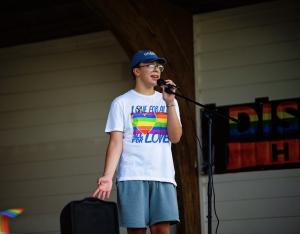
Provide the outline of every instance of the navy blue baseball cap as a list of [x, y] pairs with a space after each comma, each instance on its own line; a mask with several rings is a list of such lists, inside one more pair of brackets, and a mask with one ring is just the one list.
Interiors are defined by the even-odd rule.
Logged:
[[141, 63], [145, 63], [152, 62], [156, 61], [161, 64], [166, 64], [167, 62], [167, 60], [165, 58], [159, 57], [152, 51], [148, 50], [139, 50], [132, 58], [131, 63], [131, 67], [132, 69], [136, 67]]

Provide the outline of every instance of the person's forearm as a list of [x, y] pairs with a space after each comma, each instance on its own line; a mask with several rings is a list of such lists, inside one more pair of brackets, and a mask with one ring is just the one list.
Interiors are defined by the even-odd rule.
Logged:
[[168, 134], [169, 138], [172, 143], [177, 143], [179, 142], [182, 135], [182, 128], [178, 117], [176, 111], [175, 104], [169, 104], [169, 106], [167, 106], [168, 124], [167, 123]]
[[121, 137], [118, 132], [117, 135], [111, 136], [107, 149], [106, 156], [105, 165], [103, 175], [106, 176], [113, 178], [115, 172], [122, 152], [122, 137]]

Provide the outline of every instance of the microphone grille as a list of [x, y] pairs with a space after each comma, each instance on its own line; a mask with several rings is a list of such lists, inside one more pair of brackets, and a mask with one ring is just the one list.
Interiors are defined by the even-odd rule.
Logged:
[[157, 85], [160, 86], [164, 85], [165, 83], [166, 82], [162, 79], [158, 79], [157, 81]]

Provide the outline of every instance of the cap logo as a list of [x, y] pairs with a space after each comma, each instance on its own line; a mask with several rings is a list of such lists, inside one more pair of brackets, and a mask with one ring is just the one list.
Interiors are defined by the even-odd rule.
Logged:
[[144, 53], [144, 56], [150, 56], [148, 55], [152, 56], [156, 56], [156, 54], [155, 53], [151, 51], [148, 51]]

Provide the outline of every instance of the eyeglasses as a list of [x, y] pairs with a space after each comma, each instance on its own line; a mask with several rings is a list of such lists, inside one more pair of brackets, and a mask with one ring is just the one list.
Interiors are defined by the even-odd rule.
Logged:
[[164, 66], [160, 64], [147, 64], [145, 65], [140, 65], [137, 67], [146, 67], [147, 69], [151, 69], [153, 71], [158, 68], [160, 72], [163, 72], [164, 70]]

